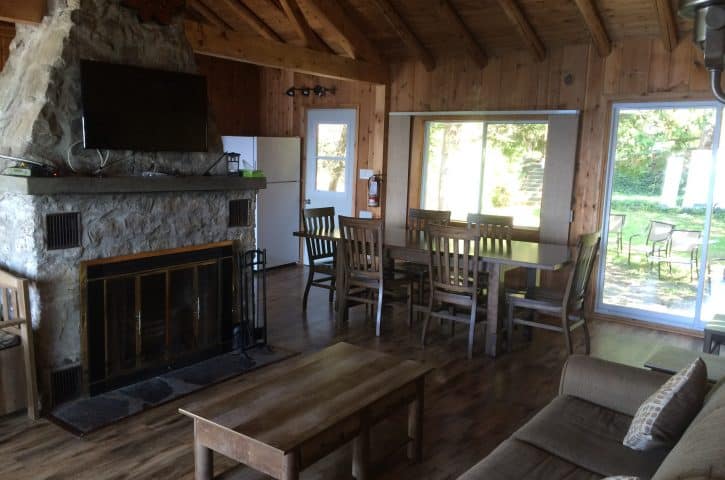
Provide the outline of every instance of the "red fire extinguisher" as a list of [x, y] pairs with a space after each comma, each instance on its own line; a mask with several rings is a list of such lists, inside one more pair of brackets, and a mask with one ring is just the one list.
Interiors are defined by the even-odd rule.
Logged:
[[380, 204], [380, 191], [382, 179], [381, 175], [371, 175], [368, 180], [368, 200], [367, 205], [370, 207], [378, 207]]

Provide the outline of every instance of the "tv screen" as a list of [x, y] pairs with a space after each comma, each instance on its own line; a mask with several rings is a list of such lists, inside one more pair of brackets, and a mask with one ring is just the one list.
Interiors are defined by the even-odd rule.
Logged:
[[142, 151], [207, 151], [207, 95], [205, 78], [198, 75], [150, 69], [84, 60], [81, 63], [81, 89], [83, 116], [83, 139], [85, 148], [133, 150]]

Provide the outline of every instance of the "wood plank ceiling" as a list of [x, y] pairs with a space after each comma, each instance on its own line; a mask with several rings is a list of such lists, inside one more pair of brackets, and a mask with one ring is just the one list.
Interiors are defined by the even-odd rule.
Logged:
[[187, 4], [188, 18], [219, 29], [231, 30], [244, 36], [255, 35], [272, 42], [292, 45], [320, 52], [324, 56], [341, 56], [372, 64], [380, 64], [413, 58], [430, 70], [435, 69], [436, 59], [446, 56], [467, 54], [483, 69], [490, 55], [503, 55], [506, 51], [526, 49], [538, 60], [544, 60], [549, 49], [569, 44], [593, 42], [601, 56], [606, 56], [612, 51], [612, 43], [630, 37], [660, 37], [666, 50], [672, 50], [679, 39], [689, 34], [690, 24], [676, 17], [677, 0], [341, 0], [189, 0]]

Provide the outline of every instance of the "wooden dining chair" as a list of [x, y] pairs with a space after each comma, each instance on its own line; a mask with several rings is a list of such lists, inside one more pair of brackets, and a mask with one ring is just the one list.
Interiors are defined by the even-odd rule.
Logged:
[[[569, 354], [574, 353], [571, 338], [571, 332], [577, 328], [582, 327], [584, 333], [586, 354], [590, 353], [590, 337], [584, 314], [584, 305], [585, 295], [591, 273], [600, 244], [600, 231], [583, 235], [578, 240], [576, 261], [570, 273], [564, 290], [560, 291], [537, 287], [527, 289], [525, 293], [507, 293], [508, 312], [507, 317], [507, 328], [508, 348], [511, 352], [513, 343], [512, 339], [514, 325], [520, 325], [560, 332], [564, 334], [566, 348]], [[559, 317], [560, 325], [538, 321], [537, 314], [542, 314]], [[533, 319], [515, 317], [515, 309], [526, 309], [533, 315]]]
[[478, 323], [485, 323], [485, 302], [479, 303], [479, 257], [481, 238], [477, 230], [437, 225], [429, 225], [426, 229], [429, 257], [428, 265], [430, 288], [429, 306], [425, 316], [421, 340], [424, 346], [429, 323], [431, 317], [457, 322], [467, 323], [469, 327], [467, 357], [472, 358], [475, 328]]
[[412, 325], [412, 283], [410, 275], [385, 268], [385, 262], [383, 246], [383, 228], [384, 224], [382, 219], [360, 219], [351, 217], [339, 216], [339, 223], [341, 238], [338, 246], [340, 259], [343, 263], [345, 275], [344, 282], [344, 291], [339, 298], [341, 315], [344, 320], [347, 315], [348, 301], [371, 305], [376, 308], [376, 336], [380, 336], [381, 332], [382, 315], [384, 291], [405, 288], [407, 293], [408, 323]]
[[467, 216], [467, 228], [478, 228], [481, 236], [492, 241], [492, 246], [499, 242], [511, 242], [513, 231], [513, 216], [508, 216], [494, 215], [475, 213], [469, 213]]
[[[305, 244], [309, 263], [308, 270], [308, 276], [303, 298], [303, 311], [306, 311], [309, 293], [312, 286], [329, 289], [329, 302], [332, 302], [336, 286], [336, 242], [313, 236], [305, 236]], [[315, 232], [326, 233], [334, 230], [334, 222], [335, 212], [334, 207], [304, 209], [302, 213], [305, 232]], [[323, 276], [315, 278], [318, 274]]]
[[28, 289], [28, 280], [16, 277], [6, 272], [0, 270], [0, 330], [20, 337], [24, 363], [27, 406], [28, 417], [34, 420], [39, 416], [36, 372], [32, 324], [30, 316], [30, 311]]
[[[423, 232], [428, 225], [448, 225], [450, 221], [451, 215], [450, 211], [429, 210], [414, 208], [410, 208], [406, 228], [408, 232]], [[428, 267], [424, 264], [409, 262], [400, 262], [395, 265], [396, 269], [413, 277], [416, 294], [416, 299], [414, 308], [419, 311], [424, 311], [427, 306], [425, 299], [425, 291], [428, 284]]]
[[[512, 239], [513, 227], [513, 216], [507, 216], [495, 215], [476, 213], [469, 213], [467, 216], [467, 228], [472, 229], [477, 229], [480, 235], [485, 241], [486, 248], [497, 249], [501, 249], [510, 248]], [[489, 280], [487, 271], [483, 270], [478, 274], [480, 275], [479, 284], [480, 288], [486, 288]]]

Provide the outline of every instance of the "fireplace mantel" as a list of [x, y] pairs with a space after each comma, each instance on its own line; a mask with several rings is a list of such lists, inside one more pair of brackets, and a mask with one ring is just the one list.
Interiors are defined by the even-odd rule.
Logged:
[[266, 178], [249, 178], [233, 176], [188, 176], [184, 177], [164, 176], [155, 177], [123, 176], [98, 178], [94, 177], [56, 177], [52, 178], [34, 177], [17, 177], [0, 175], [0, 193], [4, 192], [27, 195], [93, 194], [146, 193], [178, 192], [222, 191], [257, 190], [266, 188]]

